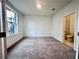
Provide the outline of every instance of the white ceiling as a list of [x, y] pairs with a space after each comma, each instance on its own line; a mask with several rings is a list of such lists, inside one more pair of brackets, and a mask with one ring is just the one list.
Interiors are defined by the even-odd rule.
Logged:
[[[69, 3], [71, 0], [9, 0], [10, 3], [14, 5], [14, 7], [24, 14], [25, 15], [53, 15], [59, 10]], [[38, 5], [36, 4], [37, 2], [41, 4], [42, 8], [40, 9], [39, 10], [36, 6]], [[57, 9], [54, 11], [50, 10], [53, 8]]]

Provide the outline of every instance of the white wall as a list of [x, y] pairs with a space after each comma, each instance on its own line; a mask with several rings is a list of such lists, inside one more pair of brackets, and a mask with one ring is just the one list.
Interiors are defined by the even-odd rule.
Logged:
[[19, 30], [17, 34], [11, 36], [7, 36], [7, 40], [6, 38], [7, 42], [7, 48], [9, 48], [11, 46], [23, 37], [23, 16], [21, 15], [19, 15]]
[[63, 42], [63, 38], [64, 32], [63, 34], [64, 26], [64, 16], [65, 16], [73, 12], [78, 9], [79, 5], [79, 1], [77, 0], [75, 2], [75, 0], [72, 2], [67, 6], [60, 11], [54, 16], [52, 18], [52, 36], [56, 38], [60, 41]]
[[70, 16], [70, 33], [73, 34], [74, 34], [74, 30], [75, 24], [75, 16], [77, 15], [73, 14], [71, 15]]
[[50, 16], [25, 16], [24, 23], [24, 28], [25, 26], [24, 31], [24, 36], [27, 37], [49, 37], [51, 34], [51, 20], [52, 20]]
[[[79, 0], [74, 0], [64, 8], [58, 12], [55, 16], [52, 17], [52, 37], [54, 37], [60, 41], [63, 42], [64, 38], [63, 40], [64, 35], [63, 37], [64, 33], [63, 30], [64, 32], [64, 16], [65, 16], [75, 11], [79, 8]], [[77, 44], [76, 31], [76, 26], [75, 29], [75, 37], [74, 48], [76, 51], [77, 46], [76, 48], [77, 45], [76, 42]], [[77, 23], [76, 22], [76, 24], [77, 24]]]

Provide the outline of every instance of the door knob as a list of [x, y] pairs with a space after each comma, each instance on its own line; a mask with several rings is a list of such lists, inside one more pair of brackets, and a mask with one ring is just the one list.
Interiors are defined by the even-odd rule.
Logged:
[[79, 37], [79, 33], [78, 31], [78, 35]]

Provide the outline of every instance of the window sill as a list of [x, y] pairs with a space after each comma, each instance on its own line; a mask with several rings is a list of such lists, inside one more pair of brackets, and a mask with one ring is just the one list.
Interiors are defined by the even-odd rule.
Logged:
[[12, 37], [18, 35], [18, 33], [14, 33], [16, 34], [10, 34], [12, 35], [8, 34], [7, 33], [6, 38]]

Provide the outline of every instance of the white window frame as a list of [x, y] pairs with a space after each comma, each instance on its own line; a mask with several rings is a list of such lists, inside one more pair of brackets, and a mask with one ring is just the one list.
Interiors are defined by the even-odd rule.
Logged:
[[[19, 22], [18, 18], [18, 14], [14, 9], [7, 5], [6, 4], [6, 8], [10, 9], [12, 12], [16, 13], [16, 19], [17, 23], [16, 21], [17, 25], [17, 28], [16, 33], [8, 34], [8, 21], [7, 24], [6, 28], [7, 26], [7, 37], [12, 36], [18, 34], [19, 29], [18, 31], [18, 29], [19, 25], [18, 27], [19, 23], [17, 22]], [[7, 15], [7, 11], [6, 14]], [[7, 16], [6, 17], [7, 20]]]

